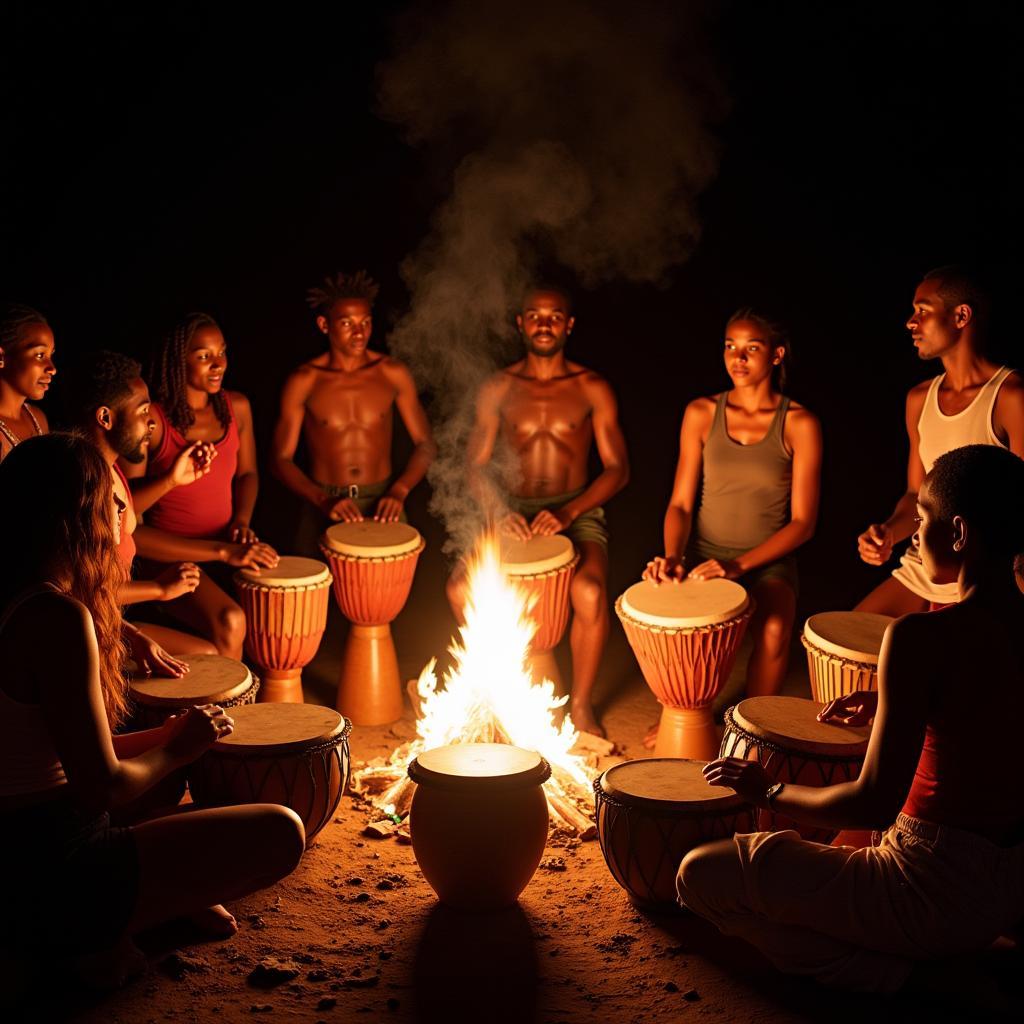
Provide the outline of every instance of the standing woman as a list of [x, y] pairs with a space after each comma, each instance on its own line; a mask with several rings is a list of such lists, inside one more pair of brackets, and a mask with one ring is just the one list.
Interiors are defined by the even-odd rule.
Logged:
[[20, 442], [48, 431], [47, 417], [28, 401], [40, 402], [45, 396], [55, 374], [53, 333], [43, 315], [28, 306], [8, 305], [0, 315], [0, 461]]
[[[206, 314], [194, 313], [180, 321], [155, 352], [149, 380], [154, 426], [150, 439], [148, 459], [137, 464], [121, 463], [128, 477], [165, 478], [182, 452], [197, 441], [204, 446], [196, 450], [209, 460], [209, 472], [188, 486], [174, 487], [148, 507], [144, 524], [177, 537], [219, 541], [248, 548], [247, 564], [257, 567], [274, 567], [279, 558], [271, 546], [259, 542], [250, 525], [258, 489], [257, 461], [250, 403], [242, 393], [225, 391], [223, 384], [227, 363], [227, 347], [218, 323]], [[246, 622], [241, 607], [203, 570], [196, 590], [180, 598], [166, 610], [196, 632], [211, 639], [223, 656], [241, 659]], [[139, 554], [166, 563], [178, 561], [179, 551], [164, 551], [157, 536], [150, 536], [146, 542], [139, 537]], [[227, 553], [219, 560], [229, 561]]]
[[[822, 444], [819, 420], [813, 413], [783, 394], [785, 366], [790, 346], [781, 328], [762, 313], [742, 308], [726, 324], [723, 360], [734, 387], [716, 396], [698, 398], [688, 404], [682, 422], [679, 457], [672, 496], [664, 520], [664, 555], [649, 563], [643, 576], [657, 583], [677, 582], [687, 577], [701, 581], [719, 577], [741, 581], [757, 604], [751, 627], [754, 646], [747, 669], [748, 696], [778, 694], [786, 672], [799, 583], [793, 552], [813, 535], [818, 514]], [[698, 483], [704, 481], [697, 508]]]

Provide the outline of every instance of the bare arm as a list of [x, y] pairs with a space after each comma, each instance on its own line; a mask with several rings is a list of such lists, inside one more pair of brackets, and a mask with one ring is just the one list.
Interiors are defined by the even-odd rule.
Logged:
[[270, 458], [270, 469], [280, 481], [294, 493], [325, 512], [332, 500], [328, 502], [320, 488], [299, 468], [294, 459], [301, 433], [305, 414], [305, 406], [313, 380], [313, 370], [299, 369], [286, 380], [281, 396], [278, 417], [273, 436]]
[[483, 384], [477, 399], [475, 421], [467, 444], [468, 466], [468, 489], [489, 517], [496, 515], [503, 505], [495, 488], [483, 471], [492, 458], [500, 429], [500, 408], [508, 389], [508, 383], [500, 373]]
[[1024, 458], [1024, 385], [1015, 371], [1007, 377], [999, 390], [993, 416], [995, 431], [997, 435], [1010, 450], [1019, 457]]
[[403, 503], [408, 494], [424, 477], [436, 453], [436, 448], [427, 416], [419, 400], [414, 380], [408, 369], [401, 364], [389, 361], [386, 368], [387, 377], [394, 383], [396, 390], [395, 402], [404, 425], [414, 445], [414, 450], [402, 474], [391, 484], [388, 494]]
[[229, 527], [229, 536], [232, 541], [248, 543], [256, 539], [250, 527], [259, 485], [256, 450], [251, 405], [244, 395], [233, 391], [230, 396], [239, 436], [239, 447], [236, 471], [232, 481], [232, 521]]

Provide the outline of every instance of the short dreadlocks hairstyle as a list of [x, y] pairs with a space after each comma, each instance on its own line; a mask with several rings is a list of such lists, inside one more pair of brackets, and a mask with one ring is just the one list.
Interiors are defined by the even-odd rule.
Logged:
[[36, 310], [28, 306], [17, 304], [5, 304], [0, 312], [0, 348], [9, 353], [23, 341], [26, 329], [33, 325], [40, 324], [48, 326], [48, 322], [44, 316]]
[[68, 392], [65, 397], [67, 416], [73, 425], [81, 427], [92, 421], [95, 410], [103, 406], [116, 408], [130, 396], [132, 382], [142, 376], [142, 368], [139, 362], [120, 353], [105, 350], [88, 353], [78, 361], [73, 374], [69, 375]]
[[[155, 349], [147, 380], [151, 394], [173, 427], [184, 435], [194, 422], [195, 416], [187, 402], [186, 381], [186, 356], [195, 332], [202, 327], [220, 328], [214, 318], [205, 313], [197, 312], [188, 315], [178, 323]], [[226, 431], [230, 424], [231, 414], [226, 394], [223, 389], [211, 397], [211, 403], [219, 421]]]
[[326, 316], [335, 302], [345, 299], [363, 299], [372, 307], [379, 291], [379, 286], [364, 269], [350, 274], [342, 272], [325, 277], [322, 285], [307, 290], [307, 302], [317, 316]]

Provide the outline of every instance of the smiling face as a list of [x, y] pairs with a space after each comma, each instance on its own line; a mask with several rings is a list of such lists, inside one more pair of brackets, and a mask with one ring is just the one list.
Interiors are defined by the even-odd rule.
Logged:
[[966, 324], [965, 311], [970, 309], [963, 305], [948, 308], [938, 291], [943, 283], [938, 279], [929, 279], [921, 282], [915, 292], [913, 303], [913, 312], [906, 324], [921, 360], [937, 358], [950, 350], [960, 338], [962, 327]]
[[357, 298], [338, 299], [332, 304], [328, 313], [317, 318], [317, 326], [328, 337], [331, 349], [340, 355], [350, 357], [359, 357], [367, 350], [372, 331], [372, 310], [369, 300]]
[[770, 378], [773, 368], [783, 360], [786, 351], [783, 346], [771, 346], [768, 334], [762, 325], [753, 320], [739, 319], [727, 324], [724, 342], [724, 360], [726, 368], [735, 387], [754, 386]]
[[27, 400], [39, 402], [46, 394], [56, 370], [53, 360], [55, 347], [53, 333], [47, 325], [42, 323], [31, 323], [24, 328], [18, 341], [3, 352], [3, 365], [0, 369], [0, 378], [13, 390]]
[[130, 395], [114, 409], [108, 410], [110, 425], [108, 439], [111, 448], [121, 457], [132, 463], [142, 463], [149, 448], [150, 437], [155, 424], [151, 414], [150, 397], [147, 386], [141, 378], [137, 378], [132, 382]]
[[192, 337], [186, 356], [186, 381], [189, 388], [211, 395], [220, 392], [228, 363], [226, 342], [220, 329], [211, 325], [205, 325], [196, 329]]
[[555, 290], [536, 290], [525, 295], [522, 312], [515, 319], [528, 351], [533, 355], [548, 359], [562, 352], [576, 320], [570, 314], [570, 302], [564, 294]]

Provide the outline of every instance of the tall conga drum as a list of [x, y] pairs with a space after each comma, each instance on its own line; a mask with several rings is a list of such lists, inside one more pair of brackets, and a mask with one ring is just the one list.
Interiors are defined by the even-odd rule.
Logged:
[[883, 636], [893, 617], [873, 613], [849, 611], [816, 613], [807, 619], [801, 639], [807, 654], [812, 699], [823, 704], [856, 691], [876, 690], [877, 686], [877, 666]]
[[[720, 755], [758, 761], [774, 781], [820, 787], [853, 780], [859, 775], [866, 751], [871, 729], [818, 722], [817, 715], [824, 706], [818, 702], [791, 696], [763, 696], [745, 699], [727, 711]], [[758, 829], [768, 831], [795, 828], [805, 839], [829, 844], [837, 831], [797, 823], [763, 808], [759, 813]]]
[[133, 705], [132, 725], [137, 729], [157, 728], [171, 715], [183, 712], [192, 706], [210, 704], [232, 709], [255, 702], [261, 684], [241, 661], [218, 655], [197, 654], [188, 656], [189, 671], [181, 678], [136, 677], [129, 681], [129, 695]]
[[501, 545], [502, 569], [507, 577], [533, 599], [531, 614], [538, 627], [531, 643], [530, 654], [531, 671], [536, 682], [544, 678], [559, 682], [557, 666], [552, 652], [564, 635], [570, 611], [570, 585], [579, 557], [570, 539], [563, 534], [551, 536], [537, 536], [525, 541], [503, 538]]
[[333, 524], [321, 538], [321, 549], [331, 569], [335, 597], [341, 611], [351, 624], [344, 651], [336, 707], [356, 725], [379, 725], [397, 720], [403, 712], [403, 696], [390, 624], [403, 608], [409, 594], [419, 556], [425, 545], [419, 532], [406, 523], [365, 521]]
[[755, 812], [732, 788], [710, 786], [702, 775], [703, 761], [656, 757], [629, 761], [610, 768], [595, 780], [596, 818], [600, 845], [610, 872], [637, 906], [654, 910], [676, 909], [676, 877], [682, 857], [695, 847], [711, 841], [754, 830]]
[[712, 715], [712, 703], [728, 679], [754, 606], [742, 585], [718, 578], [706, 581], [689, 580], [657, 585], [648, 580], [633, 585], [616, 600], [615, 609], [646, 681], [663, 708], [655, 750], [655, 756], [693, 758], [706, 761], [715, 758], [720, 743]]
[[310, 704], [258, 704], [232, 709], [233, 733], [219, 740], [188, 768], [189, 787], [195, 804], [202, 807], [255, 803], [275, 803], [292, 808], [304, 822], [307, 841], [315, 836], [333, 817], [349, 779], [350, 761], [348, 740], [351, 724], [332, 709]]
[[303, 702], [301, 671], [317, 653], [326, 625], [331, 576], [327, 566], [318, 560], [284, 555], [274, 568], [239, 570], [234, 577], [237, 595], [246, 616], [245, 648], [249, 656], [261, 669], [263, 682], [259, 700], [271, 702]]

